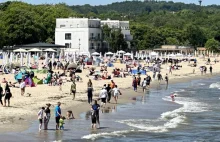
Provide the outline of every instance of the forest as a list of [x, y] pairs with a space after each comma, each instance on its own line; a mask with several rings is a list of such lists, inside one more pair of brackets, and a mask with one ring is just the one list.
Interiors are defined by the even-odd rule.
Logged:
[[[195, 48], [200, 47], [205, 47], [209, 50], [218, 51], [220, 39], [220, 6], [216, 5], [205, 6], [201, 6], [194, 4], [189, 4], [169, 2], [153, 2], [131, 1], [127, 1], [123, 2], [119, 2], [106, 5], [92, 6], [87, 4], [81, 6], [77, 5], [73, 6], [69, 6], [63, 3], [53, 5], [51, 4], [33, 5], [21, 2], [6, 2], [0, 4], [0, 47], [39, 42], [43, 42], [54, 43], [55, 22], [56, 18], [78, 17], [82, 17], [106, 19], [109, 18], [115, 20], [126, 20], [130, 21], [130, 28], [133, 36], [133, 40], [131, 44], [133, 49], [139, 50], [157, 48], [164, 44], [173, 45], [191, 46]], [[107, 39], [112, 42], [120, 44], [122, 42], [120, 34], [115, 34], [114, 39]], [[122, 46], [113, 49], [123, 48]], [[122, 43], [125, 47], [126, 44]], [[117, 44], [113, 46], [118, 46]]]

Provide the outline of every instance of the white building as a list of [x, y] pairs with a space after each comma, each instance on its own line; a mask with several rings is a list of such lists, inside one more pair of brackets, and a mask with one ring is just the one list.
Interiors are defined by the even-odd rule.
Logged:
[[131, 39], [132, 41], [132, 37], [130, 34], [129, 26], [129, 22], [127, 21], [112, 20], [102, 21], [99, 19], [78, 18], [59, 18], [57, 19], [56, 19], [55, 40], [55, 44], [68, 46], [67, 47], [72, 49], [72, 51], [77, 52], [84, 52], [88, 53], [89, 52], [93, 52], [98, 49], [102, 48], [102, 43], [101, 41], [102, 37], [101, 25], [107, 24], [110, 28], [121, 28], [123, 35], [124, 33], [125, 40], [129, 42]]

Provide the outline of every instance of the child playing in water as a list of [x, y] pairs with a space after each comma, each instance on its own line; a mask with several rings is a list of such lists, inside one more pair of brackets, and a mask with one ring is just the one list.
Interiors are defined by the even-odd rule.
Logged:
[[62, 129], [63, 131], [64, 127], [63, 125], [66, 123], [64, 123], [65, 117], [64, 116], [60, 118], [59, 123], [60, 131]]

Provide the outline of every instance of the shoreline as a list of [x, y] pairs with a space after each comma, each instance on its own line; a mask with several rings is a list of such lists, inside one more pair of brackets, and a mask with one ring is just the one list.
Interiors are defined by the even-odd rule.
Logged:
[[[0, 131], [1, 133], [18, 132], [27, 130], [36, 118], [36, 115], [32, 115], [28, 116], [26, 115], [24, 119], [23, 117], [25, 116], [17, 116], [13, 118], [7, 118], [6, 123], [2, 123], [0, 127]], [[65, 112], [69, 110], [72, 110], [75, 118], [80, 120], [80, 114], [89, 110], [91, 106], [87, 103], [87, 101], [86, 97], [85, 97], [76, 101], [72, 101], [72, 104], [68, 104], [65, 102], [60, 102], [64, 105], [61, 105], [62, 111], [63, 112]], [[120, 88], [122, 91], [122, 96], [119, 97], [118, 103], [117, 105], [120, 105], [129, 103], [133, 102], [132, 98], [135, 98], [143, 95], [141, 88], [142, 87], [138, 87], [138, 91], [137, 93], [132, 90], [132, 87], [126, 86], [128, 87]], [[189, 82], [193, 80], [204, 79], [212, 78], [216, 76], [220, 75], [220, 73], [213, 73], [212, 75], [206, 74], [208, 75], [193, 74], [193, 76], [188, 75], [181, 78], [181, 80], [177, 78], [172, 78], [169, 80], [169, 84], [184, 83]], [[159, 86], [157, 81], [152, 81], [150, 89], [155, 89]], [[108, 103], [107, 102], [106, 107], [111, 107], [115, 105], [114, 103]], [[97, 92], [95, 90], [94, 94], [94, 98], [98, 97], [97, 96]], [[51, 107], [51, 111], [53, 114], [53, 108], [54, 106]], [[84, 92], [83, 94], [79, 94], [85, 96], [86, 96]], [[165, 85], [163, 81], [161, 85]], [[111, 101], [114, 102], [114, 100]], [[53, 119], [53, 117], [50, 118]]]

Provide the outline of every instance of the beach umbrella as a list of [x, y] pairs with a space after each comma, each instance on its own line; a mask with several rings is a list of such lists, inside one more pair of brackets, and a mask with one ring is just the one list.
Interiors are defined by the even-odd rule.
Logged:
[[13, 50], [13, 52], [14, 52], [27, 53], [28, 51], [24, 49], [18, 48], [20, 49]]
[[95, 52], [90, 55], [95, 56], [101, 55], [97, 52]]
[[67, 68], [68, 69], [76, 69], [78, 67], [76, 63], [72, 63], [68, 65]]
[[37, 48], [33, 48], [28, 51], [30, 52], [41, 52], [43, 51]]
[[120, 54], [122, 54], [127, 53], [125, 51], [121, 50], [117, 52]]
[[125, 54], [123, 55], [125, 56], [131, 56], [131, 53], [127, 53]]
[[113, 55], [115, 54], [111, 52], [107, 52], [106, 55]]
[[53, 49], [51, 48], [47, 48], [49, 49], [44, 50], [44, 52], [57, 52]]

